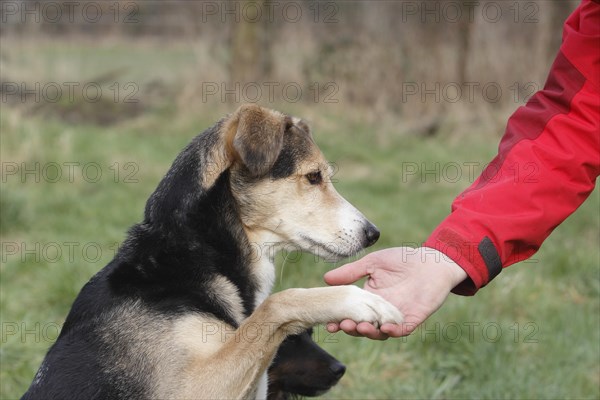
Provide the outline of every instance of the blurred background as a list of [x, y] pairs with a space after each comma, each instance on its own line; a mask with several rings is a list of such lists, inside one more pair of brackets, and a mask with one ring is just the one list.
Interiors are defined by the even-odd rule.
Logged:
[[[141, 220], [145, 202], [182, 147], [196, 135], [247, 101], [305, 118], [314, 129], [315, 139], [335, 168], [336, 188], [379, 227], [383, 234], [374, 249], [400, 245], [418, 246], [450, 210], [451, 201], [476, 178], [495, 154], [508, 117], [542, 86], [561, 41], [563, 23], [578, 1], [356, 1], [264, 0], [258, 1], [4, 1], [0, 3], [1, 186], [0, 199], [1, 398], [19, 398], [28, 387], [48, 347], [54, 342], [74, 297], [86, 281], [113, 257], [129, 226]], [[600, 202], [597, 188], [588, 201], [565, 223], [558, 228], [532, 259], [511, 267], [473, 298], [451, 296], [446, 305], [409, 338], [376, 342], [315, 330], [315, 340], [349, 367], [344, 379], [325, 398], [600, 398]], [[307, 254], [289, 253], [278, 258], [277, 288], [319, 286], [324, 272], [334, 267]]]

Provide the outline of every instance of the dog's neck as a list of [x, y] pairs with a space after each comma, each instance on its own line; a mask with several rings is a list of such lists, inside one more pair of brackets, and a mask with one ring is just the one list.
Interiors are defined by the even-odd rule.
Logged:
[[275, 277], [275, 269], [274, 260], [275, 254], [279, 251], [278, 238], [268, 231], [258, 231], [246, 229], [244, 229], [252, 250], [251, 263], [251, 270], [257, 284], [255, 299], [255, 307], [258, 307], [270, 294], [273, 288]]
[[[196, 261], [191, 265], [179, 265], [169, 273], [169, 279], [179, 279], [185, 286], [194, 287], [194, 279], [206, 279], [205, 275], [198, 273], [197, 268], [206, 268], [224, 276], [238, 288], [247, 315], [271, 293], [275, 277], [274, 256], [278, 250], [277, 240], [267, 231], [250, 230], [243, 225], [237, 204], [230, 187], [231, 171], [227, 170], [220, 175], [209, 189], [204, 189], [198, 185], [198, 174], [203, 168], [198, 149], [202, 144], [197, 138], [180, 154], [167, 174], [147, 203], [145, 221], [130, 231], [129, 245], [136, 246], [136, 235], [154, 235], [156, 244], [149, 252], [157, 259], [162, 259], [155, 253], [188, 254]], [[202, 140], [208, 140], [206, 135]]]
[[275, 278], [275, 269], [273, 261], [266, 256], [270, 250], [266, 249], [265, 251], [267, 254], [263, 255], [260, 259], [253, 263], [252, 270], [257, 286], [255, 294], [255, 308], [259, 306], [270, 294], [272, 290]]

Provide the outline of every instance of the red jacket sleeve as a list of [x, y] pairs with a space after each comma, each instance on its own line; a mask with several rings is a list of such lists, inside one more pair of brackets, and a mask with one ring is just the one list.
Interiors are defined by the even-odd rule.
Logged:
[[511, 116], [500, 144], [498, 154], [472, 185], [454, 200], [451, 214], [438, 226], [424, 244], [425, 247], [435, 248], [454, 260], [467, 272], [469, 278], [454, 289], [457, 294], [471, 295], [495, 277], [503, 268], [532, 256], [555, 227], [577, 209], [592, 191], [600, 170], [600, 2], [587, 0], [581, 3], [564, 25], [563, 42], [549, 73], [545, 86]]

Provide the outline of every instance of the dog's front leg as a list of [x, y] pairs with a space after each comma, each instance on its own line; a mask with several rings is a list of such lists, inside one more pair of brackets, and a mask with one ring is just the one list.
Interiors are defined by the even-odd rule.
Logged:
[[349, 319], [380, 324], [388, 322], [401, 323], [402, 315], [395, 307], [380, 297], [353, 286], [302, 289], [289, 289], [275, 294], [266, 299], [239, 327], [234, 334], [230, 334], [221, 348], [208, 359], [198, 359], [189, 371], [192, 378], [187, 386], [183, 398], [251, 398], [255, 396], [257, 384], [260, 378], [267, 370], [279, 346], [286, 337], [318, 324]]

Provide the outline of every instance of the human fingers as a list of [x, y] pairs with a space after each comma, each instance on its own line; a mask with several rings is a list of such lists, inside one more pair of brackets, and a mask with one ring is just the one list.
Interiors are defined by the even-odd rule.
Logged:
[[368, 274], [367, 269], [367, 262], [363, 261], [364, 258], [342, 266], [327, 272], [324, 276], [325, 282], [329, 285], [343, 285], [350, 284], [360, 279]]

